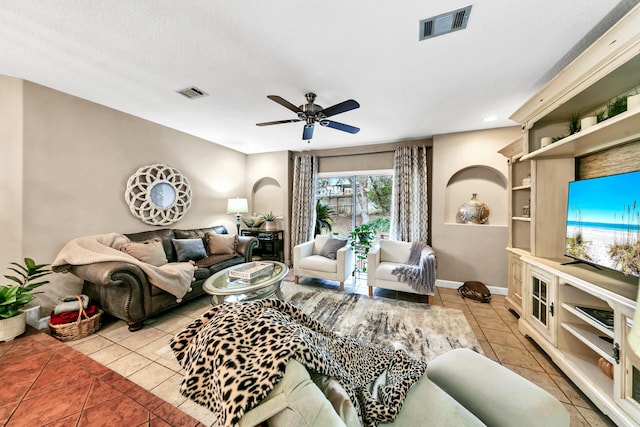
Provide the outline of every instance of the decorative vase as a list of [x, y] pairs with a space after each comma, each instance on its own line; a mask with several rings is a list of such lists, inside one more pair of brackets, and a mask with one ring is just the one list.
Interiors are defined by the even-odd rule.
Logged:
[[490, 210], [488, 206], [477, 200], [477, 193], [473, 193], [470, 200], [459, 207], [457, 217], [458, 222], [466, 223], [483, 224], [488, 220]]
[[522, 216], [525, 218], [529, 218], [530, 216], [530, 200], [528, 200], [522, 209]]
[[13, 340], [16, 337], [24, 333], [26, 328], [26, 315], [24, 312], [20, 312], [20, 314], [9, 318], [4, 319], [0, 319], [0, 342]]
[[635, 94], [637, 95], [632, 95], [627, 98], [627, 111], [630, 111], [640, 107], [640, 94]]
[[543, 148], [551, 144], [552, 142], [552, 138], [550, 137], [545, 137], [541, 138], [541, 148]]
[[587, 116], [589, 117], [584, 117], [581, 121], [581, 129], [583, 130], [588, 128], [596, 124], [597, 124], [597, 117], [595, 116]]
[[600, 357], [597, 363], [602, 372], [610, 378], [613, 379], [614, 373], [614, 365], [605, 359], [601, 357]]
[[265, 230], [268, 231], [274, 231], [277, 229], [276, 222], [274, 221], [265, 221]]

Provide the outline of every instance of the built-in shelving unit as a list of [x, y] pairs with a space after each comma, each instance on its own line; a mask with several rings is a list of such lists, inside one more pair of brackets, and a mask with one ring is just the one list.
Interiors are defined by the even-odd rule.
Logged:
[[[523, 137], [499, 151], [509, 161], [509, 241], [507, 252], [509, 262], [508, 293], [505, 306], [520, 315], [519, 328], [523, 334], [532, 338], [599, 409], [619, 425], [640, 426], [640, 367], [633, 364], [627, 339], [635, 310], [639, 279], [608, 270], [597, 270], [587, 265], [563, 265], [571, 259], [564, 258], [568, 183], [580, 177], [598, 176], [640, 169], [636, 159], [640, 158], [640, 108], [619, 114], [541, 148], [541, 138], [566, 134], [571, 114], [582, 112], [582, 117], [601, 111], [610, 100], [637, 90], [640, 73], [640, 5], [638, 5], [510, 117], [522, 125]], [[608, 326], [587, 314], [589, 308], [595, 308], [612, 317], [613, 323]], [[530, 216], [522, 215], [522, 206], [530, 200]], [[613, 366], [613, 375], [600, 368], [599, 364]], [[529, 173], [531, 184], [522, 181]]]
[[572, 135], [566, 137], [554, 143], [543, 148], [538, 149], [524, 156], [522, 160], [528, 160], [548, 158], [571, 157], [580, 157], [640, 139], [640, 109], [625, 112]]

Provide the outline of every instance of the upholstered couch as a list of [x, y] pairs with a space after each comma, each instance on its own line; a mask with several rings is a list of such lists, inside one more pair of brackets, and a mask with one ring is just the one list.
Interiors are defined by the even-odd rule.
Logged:
[[[70, 272], [84, 280], [82, 292], [101, 305], [105, 312], [127, 322], [131, 332], [142, 329], [144, 320], [205, 294], [201, 286], [207, 278], [216, 272], [234, 265], [251, 261], [253, 249], [258, 245], [257, 238], [249, 236], [237, 236], [237, 240], [233, 247], [232, 253], [212, 254], [203, 242], [206, 253], [204, 257], [198, 256], [195, 265], [194, 280], [191, 286], [192, 290], [180, 299], [151, 284], [147, 276], [139, 266], [132, 263], [113, 261], [71, 266]], [[185, 261], [184, 257], [189, 255], [185, 243], [205, 238], [206, 233], [230, 235], [224, 226], [215, 226], [208, 228], [182, 230], [178, 229], [160, 229], [124, 235], [132, 242], [147, 242], [160, 239], [167, 262]]]
[[[569, 413], [557, 399], [541, 388], [491, 360], [468, 349], [456, 349], [441, 355], [429, 362], [426, 373], [409, 391], [398, 416], [393, 422], [381, 426], [407, 427], [420, 426], [474, 426], [565, 427], [570, 425]], [[308, 372], [304, 366], [292, 359], [287, 366], [284, 377], [259, 406], [248, 412], [238, 424], [242, 427], [252, 426], [265, 422], [269, 426], [281, 427], [300, 426], [310, 427], [339, 426], [357, 427], [361, 425], [354, 407], [344, 390], [335, 380]]]

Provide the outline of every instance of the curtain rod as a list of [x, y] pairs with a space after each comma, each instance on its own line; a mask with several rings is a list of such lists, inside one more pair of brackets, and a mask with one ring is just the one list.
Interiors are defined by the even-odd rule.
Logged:
[[[354, 153], [345, 154], [323, 155], [325, 156], [320, 155], [316, 155], [317, 159], [328, 158], [342, 157], [355, 156], [367, 155], [374, 154], [378, 154], [395, 153], [395, 148], [393, 149], [372, 152]], [[304, 152], [297, 152], [300, 154], [294, 154], [293, 158], [302, 156], [308, 154]], [[431, 148], [433, 146], [423, 145], [420, 147]]]
[[[378, 151], [374, 152], [358, 153], [341, 154], [329, 155], [323, 155], [325, 156], [316, 155], [315, 157], [319, 159], [330, 158], [342, 157], [357, 156], [365, 155], [378, 154], [393, 153], [396, 151], [394, 150], [387, 150], [385, 151]], [[290, 159], [294, 159], [294, 158], [303, 156], [308, 154], [297, 154], [299, 155], [295, 155]]]
[[359, 153], [342, 154], [328, 155], [323, 156], [319, 155], [315, 157], [320, 158], [318, 159], [325, 158], [344, 157], [365, 155], [378, 154], [393, 153], [396, 151], [394, 150], [386, 150], [382, 151], [371, 152]]

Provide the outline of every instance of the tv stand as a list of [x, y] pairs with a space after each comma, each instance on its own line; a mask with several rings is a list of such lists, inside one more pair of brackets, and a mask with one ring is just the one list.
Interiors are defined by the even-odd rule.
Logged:
[[[556, 260], [523, 255], [524, 270], [523, 285], [524, 316], [519, 319], [518, 326], [521, 333], [533, 339], [549, 356], [558, 367], [607, 415], [618, 425], [640, 426], [640, 385], [632, 379], [640, 374], [640, 366], [635, 366], [628, 356], [627, 336], [634, 314], [638, 289], [637, 278], [628, 277], [611, 270], [596, 271], [584, 267], [584, 263], [566, 263], [561, 259]], [[598, 366], [604, 361], [613, 366], [613, 377], [607, 376]]]

